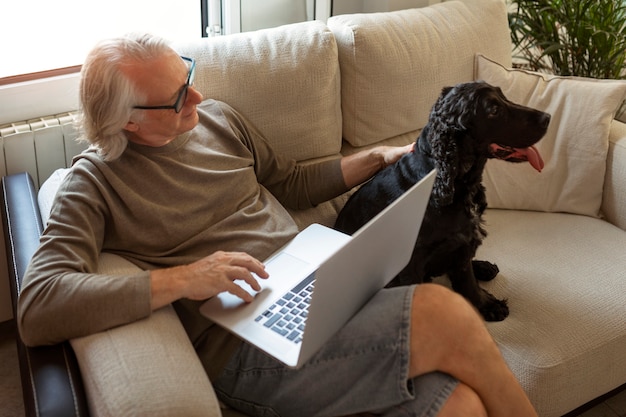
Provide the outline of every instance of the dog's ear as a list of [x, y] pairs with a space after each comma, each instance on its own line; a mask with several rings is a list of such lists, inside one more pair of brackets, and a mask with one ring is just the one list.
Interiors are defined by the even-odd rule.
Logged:
[[[437, 169], [437, 176], [433, 190], [434, 203], [439, 207], [447, 206], [453, 202], [455, 190], [455, 180], [458, 174], [459, 161], [458, 160], [458, 149], [456, 140], [438, 140], [432, 143], [431, 146], [435, 160], [435, 165]], [[452, 136], [456, 132], [450, 131], [448, 137]]]
[[439, 207], [451, 204], [453, 200], [455, 189], [454, 185], [459, 169], [459, 161], [458, 136], [463, 134], [464, 127], [458, 125], [460, 116], [458, 109], [458, 103], [455, 103], [451, 93], [454, 88], [446, 87], [434, 105], [428, 122], [426, 138], [437, 169], [437, 177], [432, 194], [434, 203]]
[[439, 97], [439, 99], [445, 99], [446, 96], [452, 91], [454, 87], [450, 86], [446, 86], [448, 87], [443, 87]]
[[438, 102], [434, 105], [438, 110], [440, 117], [443, 117], [451, 126], [455, 126], [459, 130], [467, 130], [471, 128], [475, 118], [476, 105], [481, 95], [481, 91], [480, 84], [474, 83], [465, 83], [452, 87], [444, 88]]

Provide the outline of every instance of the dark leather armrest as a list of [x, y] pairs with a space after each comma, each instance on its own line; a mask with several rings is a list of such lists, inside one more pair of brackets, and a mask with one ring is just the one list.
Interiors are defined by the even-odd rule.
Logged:
[[[89, 416], [88, 408], [82, 380], [74, 352], [68, 342], [56, 345], [32, 348], [25, 346], [18, 334], [17, 342], [25, 410], [27, 416], [56, 417]], [[14, 317], [16, 317], [16, 308], [23, 276], [33, 254], [38, 246], [43, 227], [37, 201], [37, 192], [29, 173], [19, 173], [3, 177], [1, 182], [2, 216]]]

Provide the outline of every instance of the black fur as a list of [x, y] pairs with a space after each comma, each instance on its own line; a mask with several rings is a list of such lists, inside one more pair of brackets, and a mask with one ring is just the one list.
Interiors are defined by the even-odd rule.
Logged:
[[428, 122], [417, 139], [413, 152], [404, 156], [396, 163], [383, 170], [352, 195], [339, 215], [334, 227], [347, 233], [353, 233], [433, 169], [437, 169], [437, 176], [410, 264], [388, 285], [395, 286], [429, 281], [434, 277], [447, 274], [454, 289], [468, 299], [488, 321], [500, 321], [508, 316], [507, 300], [499, 300], [479, 286], [476, 280], [491, 280], [499, 273], [497, 266], [488, 262], [473, 260], [477, 249], [487, 234], [482, 224], [482, 215], [487, 206], [482, 174], [488, 158], [495, 157], [489, 146], [494, 143], [507, 148], [526, 148], [536, 143], [546, 132], [550, 119], [548, 114], [509, 102], [500, 89], [483, 82], [472, 82], [444, 88], [431, 111]]

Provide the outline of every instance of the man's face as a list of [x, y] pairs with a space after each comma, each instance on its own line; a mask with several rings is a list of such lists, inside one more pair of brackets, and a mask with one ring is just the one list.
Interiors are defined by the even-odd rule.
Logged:
[[[135, 84], [137, 88], [145, 97], [145, 102], [136, 104], [140, 106], [169, 106], [174, 105], [182, 90], [186, 84], [190, 73], [190, 65], [173, 51], [153, 60], [144, 62], [133, 62], [122, 69]], [[196, 107], [203, 99], [202, 95], [190, 85], [187, 89], [187, 94], [180, 112], [176, 113], [174, 109], [139, 109], [134, 112], [141, 112], [138, 116], [131, 119], [125, 128], [131, 141], [145, 145], [158, 147], [167, 144], [177, 136], [192, 129], [199, 122]]]

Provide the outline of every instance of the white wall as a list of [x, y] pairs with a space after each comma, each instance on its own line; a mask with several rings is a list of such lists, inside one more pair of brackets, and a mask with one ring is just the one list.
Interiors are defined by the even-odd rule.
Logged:
[[53, 115], [78, 109], [78, 93], [79, 73], [15, 84], [0, 86], [0, 126], [7, 123], [16, 122], [33, 118]]

